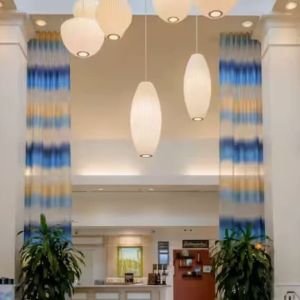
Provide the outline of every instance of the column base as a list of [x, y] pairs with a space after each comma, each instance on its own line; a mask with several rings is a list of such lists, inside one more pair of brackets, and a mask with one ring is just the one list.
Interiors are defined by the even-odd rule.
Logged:
[[[292, 299], [293, 300], [295, 299], [296, 300], [300, 298], [300, 282], [299, 284], [283, 285], [275, 285], [274, 288], [274, 300], [284, 300], [282, 299], [288, 300]], [[283, 298], [288, 295], [288, 292], [294, 293], [295, 293], [295, 298]]]

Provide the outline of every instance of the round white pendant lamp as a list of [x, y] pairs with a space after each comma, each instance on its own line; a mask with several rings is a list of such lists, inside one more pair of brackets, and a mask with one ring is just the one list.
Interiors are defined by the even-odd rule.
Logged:
[[206, 60], [202, 54], [196, 53], [191, 56], [187, 65], [184, 78], [184, 96], [185, 102], [190, 118], [195, 121], [200, 121], [204, 120], [208, 111], [210, 105], [211, 95], [211, 77], [209, 68]]
[[198, 6], [201, 13], [207, 17], [213, 19], [218, 19], [223, 17], [227, 14], [233, 9], [237, 2], [237, 0], [195, 0], [195, 1]]
[[104, 34], [102, 30], [98, 24], [96, 20], [88, 18], [76, 17], [68, 20], [63, 23], [61, 27], [61, 36], [64, 44], [70, 53], [77, 57], [84, 58], [90, 57], [96, 54], [101, 48], [103, 44], [104, 40]]
[[99, 2], [98, 0], [77, 0], [74, 5], [73, 9], [73, 13], [74, 17], [78, 17], [95, 18], [96, 16], [96, 10], [98, 6]]
[[153, 0], [153, 4], [156, 12], [161, 19], [168, 23], [178, 23], [185, 19], [189, 13], [191, 8], [191, 0], [175, 0], [177, 1], [171, 0]]
[[131, 128], [131, 133], [134, 145], [140, 157], [145, 158], [151, 158], [154, 154], [159, 143], [161, 132], [162, 119], [161, 110], [160, 104], [157, 92], [153, 84], [148, 81], [144, 81], [139, 84], [137, 89], [132, 103], [131, 112], [130, 122]]
[[127, 0], [101, 0], [98, 6], [96, 13], [96, 17], [98, 22], [100, 26], [104, 32], [106, 37], [111, 40], [117, 40], [121, 38], [124, 34], [130, 25], [132, 21], [132, 14], [130, 6]]

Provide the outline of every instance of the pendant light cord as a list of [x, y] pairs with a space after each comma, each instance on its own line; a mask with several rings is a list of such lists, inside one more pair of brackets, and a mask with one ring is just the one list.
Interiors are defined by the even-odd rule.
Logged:
[[195, 18], [195, 25], [196, 23], [195, 33], [196, 37], [195, 35], [195, 43], [196, 41], [195, 48], [195, 53], [198, 53], [199, 52], [198, 41], [198, 15], [196, 15]]
[[82, 0], [81, 4], [82, 2], [82, 5], [81, 6], [83, 14], [85, 14], [85, 0]]
[[149, 80], [148, 79], [148, 18], [147, 20], [148, 15], [147, 0], [145, 0], [145, 34], [145, 47], [144, 52], [145, 50], [144, 57], [144, 63], [145, 63], [144, 67], [145, 77], [145, 81]]

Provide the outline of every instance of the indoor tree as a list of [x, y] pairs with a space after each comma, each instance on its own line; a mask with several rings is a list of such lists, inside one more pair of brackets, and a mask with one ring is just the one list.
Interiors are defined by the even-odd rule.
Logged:
[[[222, 300], [270, 300], [272, 293], [272, 274], [273, 270], [270, 256], [266, 250], [267, 246], [257, 242], [263, 237], [257, 237], [253, 235], [251, 226], [245, 229], [238, 229], [226, 230], [225, 239], [217, 242], [213, 252], [213, 263], [216, 276], [217, 292]], [[262, 238], [267, 242], [269, 240], [266, 236]]]
[[71, 297], [74, 291], [74, 282], [79, 279], [81, 275], [81, 268], [84, 263], [84, 257], [82, 253], [74, 248], [71, 242], [65, 238], [65, 234], [59, 226], [48, 226], [45, 215], [41, 215], [40, 220], [40, 225], [31, 238], [26, 241], [20, 251], [22, 266], [20, 278], [20, 288], [22, 296], [21, 300], [64, 300], [66, 295]]

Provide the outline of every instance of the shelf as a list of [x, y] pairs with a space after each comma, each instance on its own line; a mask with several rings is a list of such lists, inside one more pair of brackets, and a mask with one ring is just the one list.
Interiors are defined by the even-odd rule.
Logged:
[[174, 258], [177, 260], [184, 260], [191, 259], [195, 259], [195, 257], [193, 256], [178, 256]]
[[181, 276], [185, 279], [201, 279], [202, 278], [202, 274], [197, 275], [195, 274], [187, 275], [189, 274], [184, 274]]

